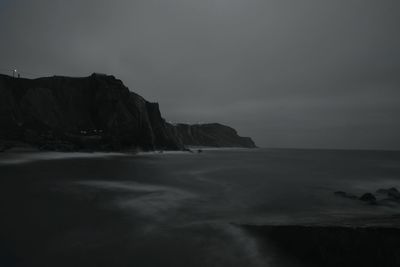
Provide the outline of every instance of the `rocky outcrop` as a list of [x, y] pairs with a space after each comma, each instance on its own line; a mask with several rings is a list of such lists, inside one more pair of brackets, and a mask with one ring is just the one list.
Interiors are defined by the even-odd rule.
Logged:
[[14, 142], [28, 144], [47, 150], [121, 150], [130, 149], [153, 150], [157, 149], [166, 150], [184, 150], [186, 145], [225, 146], [235, 146], [254, 147], [254, 143], [248, 138], [239, 137], [233, 128], [217, 124], [196, 125], [192, 126], [181, 124], [175, 126], [166, 122], [162, 117], [157, 103], [150, 103], [142, 97], [131, 91], [119, 80], [112, 76], [100, 74], [93, 74], [88, 77], [77, 78], [57, 76], [34, 79], [15, 78], [0, 74], [0, 151]]
[[386, 195], [388, 199], [399, 201], [400, 201], [400, 193], [396, 188], [392, 187], [393, 188], [385, 189], [378, 189], [377, 192], [379, 194]]
[[377, 200], [375, 196], [371, 193], [367, 193], [363, 194], [360, 198], [360, 200], [366, 202], [371, 203], [371, 204], [376, 202]]
[[237, 134], [236, 130], [230, 127], [221, 124], [215, 123], [211, 123], [209, 124], [197, 124], [193, 125], [185, 124], [176, 124], [175, 126], [177, 130], [178, 135], [184, 144], [190, 146], [198, 146], [221, 147], [236, 147], [255, 148], [256, 146], [252, 139], [248, 137], [242, 137]]
[[369, 192], [365, 193], [359, 197], [353, 194], [342, 191], [337, 191], [333, 193], [337, 196], [354, 200], [359, 200], [364, 202], [368, 204], [374, 205], [391, 206], [391, 207], [398, 206], [399, 203], [400, 205], [400, 192], [394, 187], [386, 189], [379, 189], [375, 192], [378, 193], [375, 195]]

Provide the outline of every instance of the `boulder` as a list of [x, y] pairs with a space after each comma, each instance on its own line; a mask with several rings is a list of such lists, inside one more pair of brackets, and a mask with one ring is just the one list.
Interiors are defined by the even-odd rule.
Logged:
[[366, 193], [362, 195], [359, 199], [362, 201], [371, 203], [375, 203], [377, 199], [376, 198], [372, 193]]

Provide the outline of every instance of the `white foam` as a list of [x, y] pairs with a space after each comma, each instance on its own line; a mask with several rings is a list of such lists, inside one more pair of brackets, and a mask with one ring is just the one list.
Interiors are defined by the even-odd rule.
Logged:
[[119, 208], [131, 210], [145, 217], [149, 217], [158, 222], [164, 221], [169, 215], [174, 214], [170, 211], [180, 208], [184, 200], [194, 198], [197, 196], [190, 192], [167, 186], [146, 184], [134, 182], [122, 181], [113, 182], [107, 181], [82, 181], [77, 184], [95, 187], [107, 190], [114, 190], [129, 191], [133, 193], [142, 193], [142, 194], [117, 200], [117, 204]]
[[12, 152], [10, 153], [3, 153], [0, 157], [0, 165], [9, 165], [22, 164], [36, 161], [49, 160], [75, 159], [82, 158], [100, 158], [120, 156], [126, 156], [130, 154], [121, 153], [93, 152], [94, 153], [76, 152], [32, 152], [28, 153], [20, 152], [16, 153]]

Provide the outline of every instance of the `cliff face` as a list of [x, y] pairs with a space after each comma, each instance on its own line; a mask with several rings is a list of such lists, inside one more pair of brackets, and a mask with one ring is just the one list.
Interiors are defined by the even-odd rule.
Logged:
[[135, 148], [146, 150], [162, 149], [171, 150], [179, 150], [184, 149], [184, 145], [228, 146], [240, 146], [253, 147], [254, 143], [249, 139], [238, 137], [235, 131], [228, 127], [216, 124], [190, 126], [181, 124], [176, 127], [166, 122], [162, 117], [157, 103], [150, 103], [140, 96], [132, 92], [119, 80], [112, 76], [94, 74], [88, 77], [76, 78], [56, 76], [31, 80], [0, 75], [0, 151], [6, 142], [21, 142], [36, 146], [43, 149], [70, 150], [88, 149], [93, 150], [117, 150]]
[[0, 77], [0, 139], [19, 141], [50, 149], [54, 146], [63, 149], [91, 149], [114, 150], [129, 148], [139, 148], [147, 150], [158, 149], [183, 149], [183, 143], [175, 136], [162, 118], [157, 104], [148, 102], [140, 96], [128, 90], [121, 81], [111, 76], [93, 74], [84, 78], [54, 77], [34, 79], [18, 79], [2, 75]]
[[256, 146], [252, 139], [248, 137], [242, 137], [237, 134], [236, 130], [230, 127], [221, 124], [215, 123], [211, 123], [209, 124], [198, 124], [194, 125], [182, 124], [178, 124], [174, 127], [177, 129], [178, 135], [184, 144], [190, 146], [199, 146], [222, 147], [236, 147], [255, 148]]

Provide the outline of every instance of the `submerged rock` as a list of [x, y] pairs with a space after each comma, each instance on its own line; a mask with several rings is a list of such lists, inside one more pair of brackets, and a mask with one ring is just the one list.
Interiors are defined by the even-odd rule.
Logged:
[[371, 203], [375, 203], [377, 199], [376, 198], [372, 193], [366, 193], [362, 195], [359, 199], [362, 201]]
[[[384, 189], [380, 189], [375, 192], [378, 194], [378, 197], [371, 193], [366, 193], [361, 196], [362, 197], [357, 197], [356, 195], [352, 194], [342, 191], [338, 191], [334, 192], [335, 196], [351, 199], [355, 200], [359, 200], [370, 204], [373, 204], [385, 206], [390, 206], [392, 207], [397, 205], [400, 204], [400, 193], [397, 189], [393, 187], [394, 188]], [[382, 196], [383, 195], [386, 197], [382, 198]]]
[[400, 200], [400, 193], [396, 188], [392, 187], [393, 188], [385, 189], [381, 189], [377, 190], [377, 193], [386, 195], [389, 199], [396, 200]]

